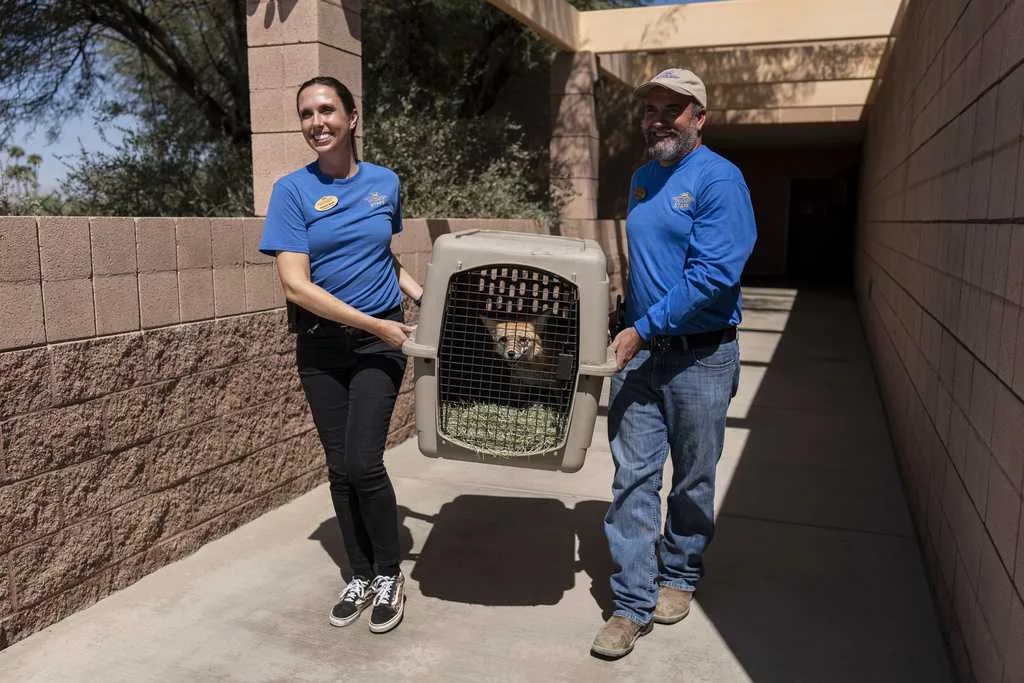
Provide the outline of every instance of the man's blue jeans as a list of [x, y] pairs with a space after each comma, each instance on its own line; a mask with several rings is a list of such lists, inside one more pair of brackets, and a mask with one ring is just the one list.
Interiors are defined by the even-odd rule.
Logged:
[[[609, 438], [615, 467], [612, 502], [605, 519], [605, 531], [615, 568], [610, 580], [615, 603], [614, 613], [642, 625], [651, 620], [660, 584], [692, 592], [703, 573], [702, 555], [714, 532], [715, 469], [723, 448], [727, 407], [739, 384], [739, 352], [736, 340], [715, 347], [651, 352], [644, 348], [612, 379], [608, 421]], [[669, 453], [672, 458], [672, 479], [664, 530], [659, 533], [661, 508], [660, 493], [664, 464]]]

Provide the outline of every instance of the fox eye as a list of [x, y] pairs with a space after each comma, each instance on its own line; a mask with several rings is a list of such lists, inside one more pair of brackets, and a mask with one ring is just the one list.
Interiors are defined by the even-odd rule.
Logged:
[[497, 341], [500, 343], [505, 343], [507, 342], [507, 338], [506, 336], [502, 336], [497, 339]]

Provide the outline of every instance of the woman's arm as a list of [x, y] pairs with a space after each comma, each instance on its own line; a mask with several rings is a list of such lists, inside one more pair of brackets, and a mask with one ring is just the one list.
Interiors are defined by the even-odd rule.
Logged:
[[278, 274], [287, 300], [321, 317], [369, 332], [395, 347], [399, 347], [414, 328], [395, 321], [379, 319], [364, 313], [342, 301], [311, 281], [308, 254], [280, 251], [276, 256]]
[[398, 276], [399, 286], [402, 292], [412, 299], [418, 304], [423, 296], [423, 288], [415, 279], [409, 271], [404, 268], [396, 256], [392, 253], [395, 268]]

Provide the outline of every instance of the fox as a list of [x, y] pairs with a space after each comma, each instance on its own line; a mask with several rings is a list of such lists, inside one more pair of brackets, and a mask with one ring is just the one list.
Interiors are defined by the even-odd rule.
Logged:
[[547, 322], [547, 316], [540, 316], [532, 320], [520, 321], [502, 321], [481, 317], [483, 323], [492, 337], [494, 351], [500, 358], [510, 365], [513, 377], [530, 385], [545, 385], [553, 383], [556, 378], [555, 360], [546, 354], [541, 335]]

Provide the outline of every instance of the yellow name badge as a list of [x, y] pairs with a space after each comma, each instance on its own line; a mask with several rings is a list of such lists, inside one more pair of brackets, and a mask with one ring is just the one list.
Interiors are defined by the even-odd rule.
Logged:
[[637, 187], [634, 192], [634, 196], [637, 201], [643, 201], [646, 197], [646, 191], [644, 187]]
[[338, 197], [333, 195], [326, 195], [317, 200], [317, 201], [314, 205], [314, 209], [321, 212], [326, 211], [334, 207], [338, 204]]

